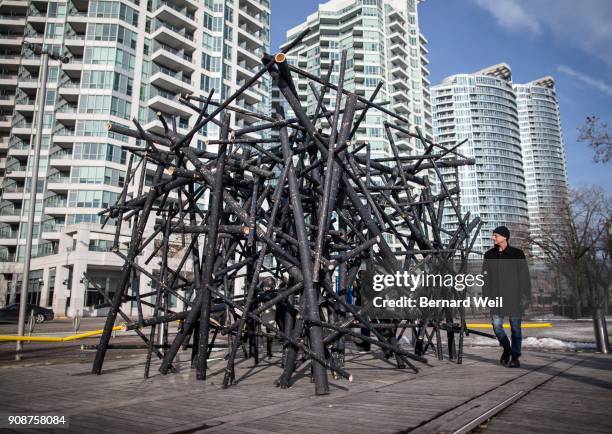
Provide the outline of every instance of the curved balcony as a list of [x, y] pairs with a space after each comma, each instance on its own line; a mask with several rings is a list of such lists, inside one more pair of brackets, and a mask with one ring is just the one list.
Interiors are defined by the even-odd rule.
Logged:
[[187, 53], [182, 49], [177, 49], [171, 46], [155, 41], [152, 50], [151, 59], [155, 62], [165, 67], [178, 71], [184, 71], [192, 74], [196, 68], [194, 64], [192, 55]]
[[183, 27], [193, 30], [197, 30], [197, 24], [195, 20], [195, 14], [188, 8], [184, 6], [182, 7], [173, 2], [162, 0], [155, 0], [152, 5], [151, 9], [153, 12], [153, 18], [160, 19], [169, 24], [178, 28]]
[[177, 49], [180, 49], [186, 46], [193, 46], [193, 37], [186, 32], [184, 28], [176, 27], [168, 23], [157, 21], [153, 31], [150, 33], [152, 38], [162, 43], [173, 47]]
[[177, 94], [182, 93], [194, 93], [195, 89], [190, 79], [184, 76], [181, 71], [176, 71], [154, 64], [152, 70], [152, 74], [150, 80], [150, 84], [151, 84], [166, 90]]

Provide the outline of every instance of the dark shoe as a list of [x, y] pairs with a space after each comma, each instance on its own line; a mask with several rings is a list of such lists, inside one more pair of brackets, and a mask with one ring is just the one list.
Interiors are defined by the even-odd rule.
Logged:
[[520, 368], [519, 356], [512, 356], [512, 357], [508, 365], [509, 368]]
[[500, 364], [503, 365], [507, 365], [510, 359], [510, 349], [504, 349], [500, 359]]
[[358, 348], [360, 352], [370, 352], [371, 350], [371, 346], [369, 342], [361, 342], [359, 343], [355, 343], [356, 347]]

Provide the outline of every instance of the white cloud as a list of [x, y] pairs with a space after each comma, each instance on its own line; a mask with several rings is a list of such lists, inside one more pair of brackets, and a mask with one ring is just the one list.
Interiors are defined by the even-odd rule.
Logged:
[[609, 95], [612, 96], [612, 85], [605, 83], [602, 79], [595, 78], [581, 72], [575, 70], [568, 66], [564, 65], [559, 65], [556, 70], [574, 79], [583, 84], [596, 89]]
[[475, 4], [491, 13], [502, 27], [515, 32], [528, 31], [532, 34], [540, 34], [547, 30], [559, 43], [580, 49], [612, 66], [612, 1], [607, 0], [533, 0], [472, 0]]
[[528, 14], [516, 0], [474, 0], [480, 7], [486, 10], [493, 15], [501, 26], [513, 31], [521, 31], [525, 30], [534, 34], [539, 34], [541, 31], [540, 25], [536, 19]]

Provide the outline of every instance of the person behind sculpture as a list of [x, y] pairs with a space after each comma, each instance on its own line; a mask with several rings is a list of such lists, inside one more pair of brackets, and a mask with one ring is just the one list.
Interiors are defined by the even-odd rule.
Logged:
[[[483, 267], [484, 282], [483, 291], [483, 297], [495, 298], [500, 296], [502, 301], [501, 306], [491, 309], [491, 315], [494, 332], [503, 350], [500, 360], [500, 364], [513, 368], [520, 367], [519, 357], [521, 356], [522, 337], [521, 330], [521, 322], [524, 311], [531, 298], [531, 285], [528, 267], [524, 252], [520, 249], [509, 245], [510, 231], [506, 226], [500, 226], [494, 229], [492, 236], [494, 246], [484, 254]], [[511, 340], [508, 339], [503, 327], [503, 321], [506, 315], [509, 319], [511, 330]]]
[[[363, 298], [367, 283], [367, 273], [365, 269], [361, 269], [363, 270], [359, 270], [357, 277], [353, 286], [354, 295], [355, 299], [355, 305], [361, 307], [363, 303]], [[370, 342], [363, 340], [358, 340], [355, 344], [361, 351], [368, 352], [371, 350], [371, 346]], [[370, 337], [370, 330], [362, 327], [361, 330], [361, 334], [366, 337]]]
[[[259, 292], [257, 300], [257, 304], [263, 304], [271, 299], [277, 294], [276, 287], [276, 280], [270, 276], [266, 276], [259, 282]], [[262, 313], [262, 318], [265, 324], [276, 326], [276, 306], [274, 306]], [[272, 346], [273, 340], [269, 332], [266, 335], [266, 343], [267, 357], [272, 358]]]

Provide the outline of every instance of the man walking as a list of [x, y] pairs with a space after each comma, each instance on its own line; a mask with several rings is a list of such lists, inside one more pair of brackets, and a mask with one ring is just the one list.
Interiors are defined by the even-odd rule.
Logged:
[[[483, 296], [491, 298], [501, 297], [501, 306], [492, 309], [491, 314], [494, 332], [503, 350], [500, 360], [500, 364], [513, 368], [520, 367], [519, 358], [521, 354], [522, 337], [521, 332], [521, 322], [524, 309], [531, 299], [531, 283], [526, 259], [522, 250], [509, 245], [510, 231], [506, 226], [499, 226], [493, 231], [492, 238], [495, 246], [484, 254], [483, 269], [484, 281]], [[503, 328], [503, 321], [505, 316], [509, 317], [511, 332], [511, 342], [508, 338]]]

